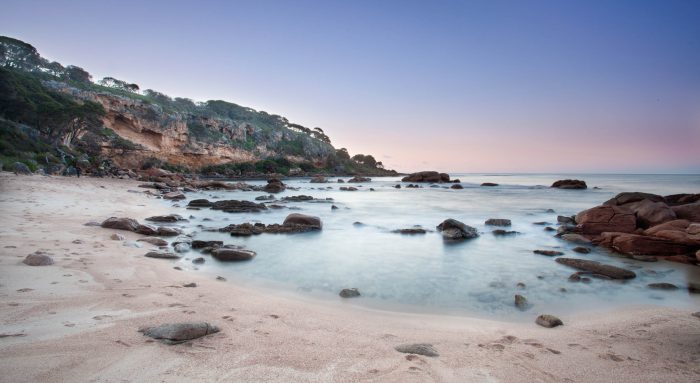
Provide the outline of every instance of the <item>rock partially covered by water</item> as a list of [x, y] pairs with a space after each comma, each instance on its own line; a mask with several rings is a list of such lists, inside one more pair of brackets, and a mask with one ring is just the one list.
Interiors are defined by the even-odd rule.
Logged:
[[137, 241], [144, 242], [157, 246], [167, 246], [168, 242], [160, 238], [156, 237], [145, 237], [137, 240]]
[[404, 182], [422, 182], [433, 183], [450, 182], [450, 176], [445, 173], [439, 173], [435, 171], [423, 171], [419, 172], [413, 173], [401, 179]]
[[134, 219], [130, 218], [123, 218], [111, 217], [102, 222], [101, 227], [106, 228], [136, 232], [139, 226], [139, 222]]
[[413, 228], [408, 228], [392, 230], [392, 233], [396, 233], [400, 234], [409, 235], [424, 234], [428, 232], [424, 229], [419, 227], [411, 227]]
[[511, 226], [511, 220], [509, 219], [492, 218], [485, 221], [485, 225], [498, 226]]
[[186, 199], [186, 197], [183, 193], [179, 191], [174, 191], [176, 192], [170, 192], [163, 195], [164, 200], [165, 199], [174, 200], [179, 200]]
[[192, 248], [195, 249], [208, 248], [206, 247], [214, 248], [223, 246], [223, 241], [211, 240], [212, 241], [194, 240], [191, 243]]
[[212, 250], [211, 254], [217, 259], [221, 261], [245, 261], [250, 260], [255, 257], [256, 253], [250, 250], [239, 249], [225, 248], [219, 248]]
[[517, 308], [521, 310], [525, 310], [529, 308], [529, 302], [523, 295], [517, 294], [514, 297], [514, 304]]
[[569, 189], [586, 189], [587, 187], [586, 183], [582, 180], [570, 179], [566, 179], [564, 180], [559, 180], [555, 182], [551, 185], [552, 188]]
[[344, 191], [357, 191], [358, 189], [354, 187], [340, 187], [339, 190]]
[[163, 259], [178, 259], [181, 257], [178, 255], [170, 252], [152, 251], [145, 254], [145, 257]]
[[320, 229], [322, 228], [322, 223], [319, 217], [313, 216], [297, 213], [292, 213], [287, 216], [282, 224], [286, 226], [293, 225], [299, 225], [315, 227], [315, 228]]
[[356, 288], [345, 288], [340, 291], [339, 296], [343, 298], [347, 298], [358, 297], [361, 295], [358, 289]]
[[196, 199], [190, 201], [187, 206], [192, 207], [208, 207], [212, 206], [212, 202], [206, 199]]
[[37, 252], [27, 255], [23, 261], [24, 264], [31, 266], [45, 266], [55, 264], [52, 258], [46, 254], [38, 250]]
[[548, 314], [544, 314], [539, 316], [536, 318], [536, 323], [539, 325], [547, 328], [551, 328], [563, 325], [563, 321], [555, 316], [553, 315]]
[[614, 266], [603, 264], [595, 261], [573, 258], [558, 257], [560, 258], [556, 258], [556, 262], [584, 271], [605, 276], [614, 279], [632, 279], [636, 277], [636, 274], [632, 271]]
[[485, 182], [480, 185], [480, 186], [485, 187], [495, 187], [500, 185], [496, 183], [486, 182]]
[[421, 355], [431, 357], [438, 357], [439, 355], [438, 351], [434, 348], [432, 344], [426, 343], [417, 343], [415, 344], [406, 344], [400, 345], [395, 347], [395, 350], [402, 353], [413, 354]]
[[208, 323], [204, 322], [194, 322], [192, 323], [178, 323], [166, 324], [150, 327], [145, 327], [138, 330], [143, 333], [143, 334], [167, 344], [176, 344], [181, 343], [219, 332], [219, 328]]
[[560, 251], [550, 250], [534, 250], [533, 253], [536, 254], [548, 256], [559, 256], [564, 254], [564, 253]]
[[168, 215], [154, 216], [146, 218], [145, 220], [147, 221], [158, 222], [172, 222], [183, 221], [186, 219], [181, 216], [177, 214], [170, 214]]
[[356, 183], [371, 182], [371, 178], [359, 176], [356, 176], [346, 181], [349, 183]]
[[286, 185], [279, 180], [279, 179], [274, 178], [267, 181], [267, 185], [265, 185], [263, 189], [265, 192], [272, 193], [278, 193], [283, 191], [286, 189]]
[[282, 198], [283, 201], [298, 202], [311, 201], [315, 199], [311, 196], [307, 195], [297, 195], [295, 196], [287, 196]]
[[324, 183], [328, 182], [324, 176], [316, 176], [312, 178], [311, 177], [310, 183]]
[[439, 232], [441, 232], [444, 239], [452, 241], [457, 241], [461, 240], [474, 238], [478, 237], [478, 233], [476, 229], [461, 222], [451, 218], [444, 221], [436, 227]]
[[211, 203], [211, 209], [216, 210], [221, 210], [225, 212], [232, 213], [259, 212], [263, 210], [267, 210], [267, 207], [262, 203], [257, 203], [249, 201], [237, 200], [223, 200]]

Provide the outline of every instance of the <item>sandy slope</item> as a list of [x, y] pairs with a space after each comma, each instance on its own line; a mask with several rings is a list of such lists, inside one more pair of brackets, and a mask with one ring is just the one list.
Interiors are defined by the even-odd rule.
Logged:
[[[128, 181], [14, 176], [6, 173], [0, 174], [0, 334], [15, 336], [0, 337], [0, 382], [273, 381], [326, 381], [555, 382], [700, 382], [700, 321], [688, 311], [648, 308], [564, 318], [565, 326], [548, 330], [532, 324], [516, 324], [474, 319], [380, 312], [341, 303], [309, 302], [238, 286], [235, 281], [222, 282], [195, 272], [173, 270], [170, 261], [143, 258], [146, 248], [131, 248], [108, 238], [116, 231], [82, 225], [88, 221], [114, 216], [144, 217], [165, 211], [143, 194], [131, 193], [126, 189], [137, 190], [137, 183]], [[169, 346], [149, 341], [136, 330], [143, 325], [190, 320], [211, 322], [223, 328], [221, 332], [184, 345]], [[394, 351], [393, 346], [409, 342], [432, 342], [441, 355], [436, 358], [411, 356]], [[56, 265], [30, 268], [20, 262], [26, 255], [37, 250], [52, 252]], [[197, 288], [180, 287], [187, 282], [197, 282]], [[139, 237], [132, 233], [120, 232], [130, 240]]]

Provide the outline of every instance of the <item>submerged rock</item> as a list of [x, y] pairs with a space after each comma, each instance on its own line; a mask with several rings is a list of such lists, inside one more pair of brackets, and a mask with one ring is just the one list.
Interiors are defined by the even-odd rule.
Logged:
[[194, 240], [191, 243], [192, 248], [195, 249], [199, 249], [209, 247], [219, 247], [223, 246], [223, 241], [211, 240], [212, 241]]
[[206, 199], [197, 199], [190, 201], [187, 206], [192, 207], [210, 207], [212, 204], [213, 203]]
[[349, 183], [356, 183], [371, 182], [371, 178], [358, 176], [356, 176], [346, 181]]
[[551, 328], [559, 326], [563, 324], [562, 320], [561, 320], [555, 316], [548, 314], [544, 314], [539, 316], [536, 318], [536, 323], [541, 326], [548, 328]]
[[426, 343], [417, 343], [415, 344], [406, 344], [400, 345], [395, 347], [395, 350], [402, 353], [414, 354], [426, 356], [431, 357], [438, 357], [439, 354], [432, 344]]
[[485, 221], [485, 225], [498, 226], [511, 226], [511, 220], [509, 219], [502, 219], [492, 218]]
[[207, 335], [216, 333], [220, 331], [218, 327], [209, 324], [205, 322], [195, 322], [193, 323], [177, 323], [167, 324], [151, 327], [147, 327], [139, 329], [144, 335], [160, 341], [167, 344], [176, 344], [185, 342], [189, 340], [196, 339]]
[[514, 297], [514, 303], [517, 308], [521, 310], [525, 310], [529, 308], [529, 304], [527, 300], [523, 295], [517, 294]]
[[614, 266], [599, 263], [599, 262], [581, 259], [560, 257], [556, 258], [556, 262], [581, 270], [605, 276], [614, 279], [632, 279], [636, 277], [636, 274], [632, 271]]
[[485, 187], [495, 187], [500, 185], [496, 183], [486, 182], [485, 182], [480, 185], [480, 186]]
[[586, 247], [579, 246], [572, 249], [573, 251], [582, 254], [587, 254], [591, 252], [591, 249]]
[[286, 189], [286, 185], [279, 180], [279, 179], [274, 178], [267, 181], [267, 185], [265, 185], [263, 189], [265, 192], [272, 193], [278, 193], [283, 191]]
[[145, 237], [137, 240], [137, 241], [142, 242], [146, 242], [153, 245], [158, 246], [167, 246], [168, 242], [160, 238], [156, 237]]
[[392, 231], [392, 233], [395, 233], [407, 235], [423, 234], [427, 233], [427, 230], [417, 227], [413, 227], [415, 228], [411, 228], [397, 229]]
[[347, 298], [358, 297], [361, 295], [358, 289], [356, 288], [345, 288], [340, 291], [339, 296], [343, 298]]
[[492, 234], [498, 236], [503, 236], [520, 234], [519, 232], [510, 230], [497, 229], [492, 231]]
[[679, 288], [675, 285], [670, 283], [651, 283], [647, 285], [647, 286], [652, 289], [665, 290], [676, 290]]
[[564, 253], [560, 251], [550, 250], [534, 250], [533, 253], [536, 254], [548, 256], [559, 256], [564, 254]]
[[444, 239], [452, 241], [457, 241], [461, 240], [474, 238], [478, 237], [478, 233], [476, 229], [461, 222], [451, 218], [444, 221], [436, 227], [439, 232], [441, 232]]
[[463, 186], [460, 184], [454, 184], [449, 187], [452, 189], [463, 189]]
[[259, 212], [263, 210], [267, 210], [267, 207], [261, 203], [257, 203], [249, 201], [237, 200], [224, 200], [220, 201], [217, 201], [211, 204], [211, 209], [216, 210], [221, 210], [225, 212], [232, 213]]

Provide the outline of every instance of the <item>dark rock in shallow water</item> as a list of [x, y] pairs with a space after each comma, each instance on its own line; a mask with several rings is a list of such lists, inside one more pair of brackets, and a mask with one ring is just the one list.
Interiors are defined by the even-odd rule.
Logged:
[[144, 220], [155, 222], [172, 222], [183, 221], [186, 219], [181, 216], [177, 214], [168, 214], [170, 215], [155, 216], [149, 217]]
[[556, 262], [581, 270], [606, 276], [615, 279], [631, 279], [636, 277], [636, 275], [633, 271], [609, 265], [601, 264], [599, 262], [581, 259], [560, 257], [556, 258]]
[[219, 247], [223, 246], [223, 241], [218, 241], [214, 240], [210, 241], [197, 240], [193, 240], [191, 244], [192, 248], [195, 249], [199, 249], [209, 247]]
[[130, 218], [124, 218], [110, 217], [101, 223], [101, 227], [106, 228], [136, 232], [139, 226], [139, 222], [134, 219]]
[[331, 208], [331, 210], [335, 210], [339, 209], [336, 205], [332, 205]]
[[278, 179], [270, 179], [263, 189], [265, 192], [272, 193], [278, 193], [283, 191], [286, 189], [286, 185], [283, 183]]
[[560, 238], [567, 241], [580, 244], [590, 244], [591, 240], [579, 234], [571, 233], [565, 233], [567, 234], [562, 234]]
[[438, 231], [442, 232], [443, 238], [447, 240], [453, 241], [457, 241], [461, 240], [474, 238], [478, 237], [478, 233], [476, 229], [461, 222], [453, 219], [447, 219], [437, 226]]
[[320, 229], [322, 228], [322, 224], [319, 217], [302, 214], [296, 213], [292, 213], [287, 216], [282, 224], [286, 226], [293, 225], [300, 225], [314, 227]]
[[245, 261], [250, 260], [255, 257], [256, 253], [250, 250], [236, 249], [223, 248], [220, 248], [212, 250], [211, 254], [217, 259], [221, 261]]
[[218, 327], [209, 324], [205, 322], [197, 322], [193, 323], [179, 323], [167, 324], [151, 327], [147, 327], [139, 329], [143, 334], [167, 344], [176, 344], [185, 342], [189, 340], [196, 339], [207, 335], [216, 333], [220, 331]]
[[201, 264], [205, 263], [205, 259], [203, 257], [199, 257], [192, 260], [193, 265], [194, 264]]
[[485, 182], [480, 185], [480, 186], [485, 187], [493, 187], [498, 186], [500, 185], [496, 183], [486, 182]]
[[439, 354], [432, 344], [424, 343], [418, 343], [416, 344], [406, 344], [400, 345], [395, 347], [395, 350], [402, 353], [413, 354], [421, 355], [431, 357], [438, 357]]
[[361, 295], [358, 289], [356, 288], [345, 288], [340, 291], [339, 296], [343, 298], [347, 298], [358, 297]]
[[145, 224], [139, 224], [136, 229], [135, 232], [139, 234], [150, 236], [156, 235], [158, 234], [158, 230], [156, 226]]
[[550, 256], [556, 256], [563, 255], [564, 253], [560, 251], [550, 250], [534, 250], [533, 253], [541, 255]]
[[563, 322], [558, 318], [552, 315], [546, 314], [544, 314], [537, 317], [536, 322], [539, 325], [547, 328], [551, 328], [563, 325]]
[[286, 201], [299, 202], [306, 201], [310, 201], [314, 199], [312, 196], [304, 195], [298, 195], [296, 196], [291, 196], [283, 197], [282, 200]]
[[356, 183], [371, 182], [371, 178], [363, 177], [359, 176], [355, 176], [347, 181], [349, 183]]
[[568, 189], [586, 189], [587, 187], [585, 181], [572, 179], [567, 179], [563, 180], [560, 180], [553, 183], [551, 187], [553, 188]]
[[325, 177], [321, 176], [316, 176], [312, 178], [311, 177], [310, 183], [326, 183], [327, 181]]
[[449, 187], [452, 189], [463, 189], [463, 186], [460, 184], [454, 184]]
[[405, 235], [424, 234], [427, 232], [424, 228], [415, 227], [413, 228], [397, 229], [392, 231], [392, 233], [404, 234]]
[[150, 258], [169, 259], [179, 259], [180, 257], [179, 255], [172, 253], [168, 252], [152, 251], [153, 252], [148, 252], [145, 256]]
[[511, 220], [509, 219], [504, 219], [492, 218], [485, 221], [485, 225], [498, 226], [511, 226]]
[[178, 228], [164, 227], [162, 226], [157, 228], [157, 230], [156, 234], [160, 236], [176, 236], [182, 234], [181, 230], [177, 229]]
[[647, 286], [652, 289], [665, 290], [676, 290], [679, 288], [675, 285], [670, 283], [651, 283], [647, 285]]
[[163, 198], [166, 199], [173, 200], [177, 200], [186, 199], [186, 197], [182, 192], [176, 191], [174, 192], [170, 192], [163, 195]]
[[587, 254], [591, 252], [590, 248], [579, 246], [572, 249], [573, 251], [582, 254]]
[[559, 215], [558, 217], [557, 215], [557, 222], [563, 224], [573, 224], [575, 223], [575, 219], [572, 217], [567, 216], [563, 216]]
[[517, 293], [514, 297], [514, 304], [517, 308], [521, 310], [525, 310], [529, 308], [530, 305], [525, 297]]
[[547, 226], [547, 228], [546, 226], [543, 230], [548, 232], [552, 232], [557, 231], [555, 228]]
[[262, 201], [270, 201], [275, 199], [275, 197], [274, 196], [270, 194], [271, 195], [264, 195], [256, 197], [255, 196], [255, 200]]
[[498, 236], [503, 236], [520, 234], [519, 232], [510, 230], [497, 229], [492, 231], [492, 234]]
[[49, 256], [38, 250], [37, 252], [27, 255], [23, 262], [25, 264], [31, 266], [45, 266], [54, 264], [53, 259]]
[[450, 182], [450, 178], [448, 174], [444, 173], [439, 173], [435, 171], [423, 171], [421, 172], [413, 173], [403, 178], [402, 177], [402, 182], [425, 182], [429, 183], [442, 182]]
[[213, 203], [206, 199], [197, 199], [190, 201], [187, 206], [192, 207], [210, 207], [212, 204]]
[[339, 190], [344, 191], [357, 191], [358, 189], [354, 187], [340, 187]]
[[225, 212], [234, 213], [255, 212], [259, 212], [263, 210], [267, 210], [267, 207], [261, 203], [257, 203], [249, 201], [235, 200], [224, 200], [222, 201], [216, 201], [211, 205], [211, 209], [216, 210], [221, 210]]

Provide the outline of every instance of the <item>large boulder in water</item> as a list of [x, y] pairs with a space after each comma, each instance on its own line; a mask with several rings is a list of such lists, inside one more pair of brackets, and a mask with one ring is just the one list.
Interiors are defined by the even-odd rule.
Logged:
[[216, 201], [211, 205], [211, 209], [216, 210], [221, 210], [225, 212], [233, 213], [252, 212], [259, 212], [263, 210], [267, 210], [267, 208], [264, 204], [241, 200], [223, 200], [221, 201]]
[[609, 265], [599, 263], [599, 262], [581, 259], [560, 257], [555, 259], [556, 262], [584, 271], [605, 276], [614, 279], [631, 279], [636, 277], [636, 275], [633, 271]]
[[587, 187], [585, 181], [572, 179], [567, 179], [563, 180], [559, 180], [555, 182], [551, 185], [552, 188], [567, 189], [586, 189]]
[[435, 183], [450, 182], [450, 176], [445, 173], [439, 173], [435, 171], [423, 171], [419, 172], [413, 173], [401, 179], [404, 182], [420, 182]]
[[356, 183], [371, 182], [371, 178], [359, 176], [355, 176], [347, 181], [349, 183]]
[[619, 252], [630, 255], [657, 255], [661, 256], [668, 255], [679, 255], [688, 253], [691, 249], [688, 245], [664, 238], [624, 233], [606, 233], [602, 234], [600, 240], [602, 244]]
[[327, 181], [325, 177], [320, 175], [312, 178], [311, 179], [309, 182], [312, 183], [327, 183]]
[[126, 218], [110, 217], [101, 223], [101, 227], [106, 228], [136, 232], [139, 226], [139, 222], [134, 219], [130, 218]]
[[442, 233], [444, 239], [452, 241], [457, 241], [461, 240], [474, 238], [478, 237], [478, 233], [476, 229], [461, 222], [454, 219], [447, 219], [444, 221], [435, 228]]
[[296, 225], [308, 226], [320, 229], [322, 228], [322, 223], [319, 217], [313, 216], [297, 213], [292, 213], [287, 216], [283, 222], [283, 226]]
[[603, 232], [623, 232], [630, 233], [636, 230], [636, 217], [634, 213], [625, 211], [615, 206], [598, 206], [578, 213], [576, 217], [577, 230], [585, 234], [599, 234]]
[[264, 186], [263, 190], [269, 193], [278, 193], [283, 191], [286, 189], [286, 185], [279, 180], [279, 179], [274, 178], [267, 181], [267, 185]]
[[150, 327], [145, 327], [138, 330], [143, 333], [143, 334], [167, 344], [176, 344], [219, 332], [219, 328], [208, 323], [204, 322], [196, 322], [194, 323], [178, 323], [166, 324]]

